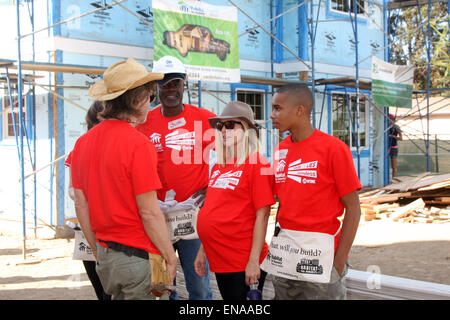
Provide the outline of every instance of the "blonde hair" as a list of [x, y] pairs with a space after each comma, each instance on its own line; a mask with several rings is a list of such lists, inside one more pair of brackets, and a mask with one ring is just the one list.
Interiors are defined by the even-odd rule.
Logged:
[[223, 144], [223, 138], [220, 130], [215, 129], [215, 148], [217, 155], [217, 163], [223, 166], [227, 163], [227, 157], [232, 159], [236, 158], [235, 166], [237, 167], [243, 164], [247, 159], [251, 155], [261, 150], [260, 143], [256, 130], [250, 127], [246, 121], [240, 121], [240, 124], [243, 126], [244, 132], [243, 138], [238, 141], [237, 148], [237, 153], [238, 154], [234, 155], [234, 147], [230, 150], [226, 150], [226, 146]]

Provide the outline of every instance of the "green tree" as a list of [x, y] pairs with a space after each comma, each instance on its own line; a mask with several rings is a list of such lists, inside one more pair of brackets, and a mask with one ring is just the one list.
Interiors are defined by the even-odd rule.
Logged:
[[431, 5], [430, 20], [430, 37], [429, 42], [427, 42], [428, 36], [428, 5], [424, 4], [419, 7], [415, 6], [405, 8], [395, 9], [391, 12], [389, 19], [390, 25], [389, 34], [393, 43], [390, 57], [390, 61], [395, 64], [404, 65], [412, 65], [416, 67], [414, 78], [414, 89], [426, 89], [427, 83], [428, 62], [427, 53], [427, 43], [430, 45], [430, 88], [446, 88], [450, 87], [449, 28], [449, 18], [446, 1], [441, 3], [435, 3]]

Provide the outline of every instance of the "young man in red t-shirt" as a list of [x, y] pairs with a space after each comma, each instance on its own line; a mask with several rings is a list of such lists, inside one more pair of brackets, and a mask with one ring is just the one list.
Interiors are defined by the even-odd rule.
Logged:
[[[319, 238], [323, 235], [330, 240], [329, 274], [329, 279], [322, 282], [296, 280], [292, 277], [274, 276], [275, 299], [346, 299], [344, 278], [347, 270], [346, 261], [356, 233], [360, 217], [360, 208], [358, 192], [361, 188], [354, 166], [350, 149], [341, 140], [313, 128], [311, 124], [311, 115], [313, 99], [310, 89], [304, 84], [294, 84], [281, 87], [274, 96], [272, 103], [273, 111], [270, 117], [275, 128], [282, 132], [289, 131], [290, 135], [277, 146], [274, 154], [275, 190], [280, 206], [277, 218], [280, 228], [296, 234], [300, 234]], [[319, 265], [318, 251], [310, 250], [311, 260], [305, 259], [297, 265], [297, 273], [323, 273], [323, 266]], [[345, 211], [345, 216], [340, 230], [341, 223], [339, 219]], [[300, 236], [297, 242], [301, 245], [303, 241]]]
[[[171, 239], [178, 254], [185, 277], [187, 291], [191, 300], [212, 300], [212, 293], [209, 284], [209, 274], [205, 277], [201, 277], [196, 274], [193, 264], [200, 245], [200, 241], [195, 230], [198, 207], [194, 204], [203, 200], [205, 191], [208, 184], [209, 164], [209, 151], [212, 147], [214, 132], [209, 123], [208, 119], [217, 115], [207, 110], [183, 103], [184, 84], [186, 77], [186, 70], [181, 61], [172, 56], [166, 56], [155, 62], [153, 71], [165, 74], [164, 79], [157, 82], [158, 94], [161, 105], [149, 112], [145, 123], [139, 126], [139, 130], [152, 141], [156, 148], [158, 155], [158, 174], [161, 180], [162, 186], [157, 193], [161, 208], [166, 217], [166, 221], [170, 227]], [[179, 299], [175, 291], [171, 293], [170, 299]], [[176, 203], [180, 209], [173, 209]]]

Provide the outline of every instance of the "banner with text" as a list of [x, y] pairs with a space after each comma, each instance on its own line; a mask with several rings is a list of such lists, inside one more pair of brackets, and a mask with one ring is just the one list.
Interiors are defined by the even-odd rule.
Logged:
[[197, 1], [161, 0], [152, 0], [154, 19], [154, 62], [164, 56], [169, 55], [176, 57], [185, 64], [190, 80], [212, 81], [219, 82], [240, 82], [239, 50], [238, 46], [237, 9], [231, 6], [217, 6]]
[[380, 106], [394, 106], [407, 108], [411, 108], [412, 104], [412, 93], [414, 74], [414, 67], [394, 65], [383, 61], [372, 55], [372, 92], [375, 103]]

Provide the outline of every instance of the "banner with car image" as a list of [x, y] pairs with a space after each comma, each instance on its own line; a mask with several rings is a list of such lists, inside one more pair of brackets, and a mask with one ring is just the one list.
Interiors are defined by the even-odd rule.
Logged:
[[185, 64], [189, 80], [195, 80], [221, 82], [240, 82], [240, 74], [237, 21], [237, 9], [232, 6], [216, 6], [198, 1], [160, 0], [153, 0], [152, 4], [154, 23], [154, 62], [162, 57], [168, 55], [176, 57]]

